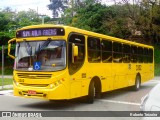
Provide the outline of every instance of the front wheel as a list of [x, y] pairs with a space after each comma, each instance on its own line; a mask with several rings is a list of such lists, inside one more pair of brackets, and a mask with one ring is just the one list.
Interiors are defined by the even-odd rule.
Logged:
[[87, 103], [91, 103], [91, 105], [94, 101], [95, 91], [94, 81], [91, 81], [88, 92], [88, 95], [86, 97], [86, 101]]
[[141, 83], [141, 79], [139, 75], [136, 76], [135, 85], [134, 84], [133, 89], [134, 91], [138, 91], [140, 88]]

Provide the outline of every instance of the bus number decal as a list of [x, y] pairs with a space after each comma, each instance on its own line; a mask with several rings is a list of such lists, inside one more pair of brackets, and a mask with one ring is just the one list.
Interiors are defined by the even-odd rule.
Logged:
[[142, 66], [140, 65], [136, 65], [136, 71], [141, 71], [142, 70]]
[[82, 78], [86, 78], [86, 73], [82, 73]]
[[18, 81], [19, 83], [23, 83], [24, 81], [24, 79], [19, 79]]
[[128, 69], [131, 70], [131, 64], [128, 64]]

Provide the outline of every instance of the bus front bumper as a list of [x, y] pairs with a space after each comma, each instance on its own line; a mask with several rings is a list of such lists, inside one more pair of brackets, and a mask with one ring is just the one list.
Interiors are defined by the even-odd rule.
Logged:
[[27, 87], [18, 86], [14, 83], [13, 82], [14, 96], [24, 97], [27, 98], [36, 98], [40, 99], [53, 100], [62, 100], [69, 99], [69, 92], [68, 92], [66, 87], [62, 84], [56, 87], [51, 89], [47, 88], [37, 87], [31, 87], [27, 86]]

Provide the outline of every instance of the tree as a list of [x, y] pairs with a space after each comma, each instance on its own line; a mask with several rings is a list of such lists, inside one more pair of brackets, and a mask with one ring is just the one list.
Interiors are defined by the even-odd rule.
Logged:
[[17, 26], [21, 27], [35, 24], [40, 24], [41, 22], [41, 21], [40, 17], [39, 17], [37, 12], [35, 10], [31, 9], [27, 10], [29, 11], [22, 11], [18, 12], [15, 18], [13, 19], [17, 22]]
[[48, 6], [49, 10], [52, 10], [53, 19], [54, 18], [58, 17], [60, 12], [64, 13], [63, 12], [67, 9], [65, 8], [68, 8], [68, 4], [69, 0], [50, 0], [50, 4]]
[[88, 5], [84, 8], [79, 9], [77, 12], [77, 13], [72, 20], [72, 21], [71, 25], [76, 27], [84, 29], [89, 30], [100, 33], [104, 33], [102, 34], [106, 33], [104, 28], [103, 27], [103, 22], [107, 12], [106, 11], [107, 7], [104, 5], [99, 4], [101, 3], [98, 3], [94, 4], [90, 4]]
[[0, 46], [3, 45], [7, 45], [8, 44], [8, 40], [15, 35], [14, 34], [12, 31], [12, 26], [16, 23], [13, 21], [13, 17], [15, 13], [16, 12], [12, 12], [10, 8], [5, 8], [4, 10], [0, 11], [0, 27], [1, 25], [0, 30]]
[[142, 42], [153, 43], [157, 43], [159, 41], [160, 43], [160, 34], [159, 36], [160, 28], [159, 22], [160, 14], [160, 5], [159, 0], [132, 0], [132, 4], [129, 3], [129, 0], [122, 0], [122, 2], [126, 4], [129, 12], [130, 12], [130, 17], [131, 19], [134, 23], [134, 31], [138, 31], [137, 30], [141, 31], [141, 36], [144, 41]]
[[95, 3], [100, 3], [101, 0], [69, 0], [68, 5], [69, 6], [64, 12], [62, 15], [62, 21], [63, 23], [68, 25], [71, 24], [72, 20], [73, 19], [74, 19], [73, 22], [75, 20], [74, 15], [75, 17], [78, 13], [76, 12], [78, 12], [82, 9], [88, 7], [90, 5], [97, 4]]
[[[84, 7], [78, 9], [73, 17], [70, 15], [70, 11], [64, 11], [68, 14], [64, 14], [66, 15], [63, 19], [64, 23], [68, 25], [74, 26], [80, 28], [96, 32], [109, 35], [118, 37], [122, 38], [126, 38], [130, 36], [131, 34], [131, 33], [126, 23], [128, 22], [128, 17], [129, 13], [126, 9], [126, 6], [117, 6], [119, 5], [111, 6], [106, 6], [99, 3], [95, 3], [93, 4], [89, 4]], [[68, 10], [70, 10], [69, 8]]]

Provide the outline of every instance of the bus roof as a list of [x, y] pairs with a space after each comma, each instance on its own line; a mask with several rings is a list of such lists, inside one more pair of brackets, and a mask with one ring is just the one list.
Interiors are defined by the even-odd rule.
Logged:
[[17, 30], [18, 31], [28, 29], [40, 28], [44, 28], [59, 27], [63, 27], [64, 29], [70, 31], [68, 32], [73, 32], [77, 33], [75, 32], [82, 34], [94, 37], [105, 39], [115, 41], [124, 43], [134, 45], [140, 46], [144, 47], [153, 48], [153, 46], [147, 45], [140, 43], [135, 42], [124, 39], [114, 37], [110, 36], [97, 33], [81, 29], [74, 27], [62, 25], [46, 24], [41, 24], [39, 25], [32, 25], [23, 27]]

